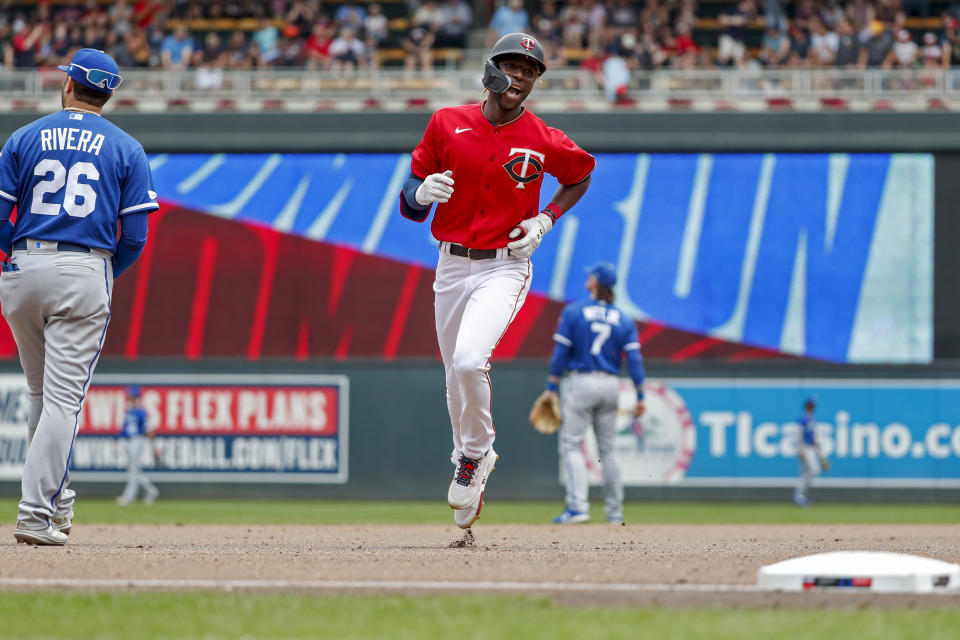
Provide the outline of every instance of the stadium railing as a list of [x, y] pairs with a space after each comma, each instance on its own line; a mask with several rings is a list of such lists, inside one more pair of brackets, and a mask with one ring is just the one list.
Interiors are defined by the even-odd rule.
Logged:
[[[669, 70], [632, 73], [629, 89], [612, 104], [604, 97], [602, 74], [583, 69], [555, 69], [546, 73], [530, 98], [537, 108], [600, 110], [629, 108], [654, 111], [668, 109], [762, 110], [779, 109], [924, 110], [960, 108], [960, 69], [874, 70], [794, 69], [787, 70], [731, 69]], [[234, 110], [239, 111], [281, 110], [296, 111], [379, 109], [390, 110], [429, 109], [479, 100], [483, 92], [478, 71], [438, 69], [428, 76], [391, 69], [361, 70], [350, 73], [296, 69], [250, 70], [197, 69], [182, 71], [128, 70], [116, 99], [107, 108], [151, 112], [180, 109], [194, 111]], [[63, 73], [55, 70], [16, 70], [0, 72], [0, 111], [47, 111], [58, 108]]]

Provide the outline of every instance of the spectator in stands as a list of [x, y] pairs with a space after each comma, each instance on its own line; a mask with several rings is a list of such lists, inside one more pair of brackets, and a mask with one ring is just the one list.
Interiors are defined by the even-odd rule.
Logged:
[[584, 0], [585, 5], [584, 9], [586, 16], [588, 39], [588, 45], [592, 47], [600, 48], [606, 45], [607, 39], [605, 31], [607, 23], [607, 12], [605, 6], [597, 0]]
[[905, 29], [900, 29], [897, 33], [896, 40], [883, 63], [883, 68], [890, 68], [894, 67], [903, 68], [913, 68], [916, 64], [919, 52], [918, 46], [912, 39], [910, 32]]
[[389, 28], [387, 18], [383, 13], [380, 5], [376, 3], [371, 3], [368, 8], [368, 12], [363, 23], [363, 31], [367, 47], [372, 59], [376, 59], [375, 53], [382, 45], [389, 35]]
[[900, 6], [900, 0], [875, 0], [875, 11], [876, 19], [882, 22], [892, 28], [895, 28], [902, 25], [901, 19], [902, 12]]
[[814, 0], [799, 0], [795, 8], [795, 16], [791, 26], [804, 30], [810, 30], [812, 26], [812, 22], [815, 18], [819, 18], [818, 7]]
[[[545, 52], [545, 62], [548, 69], [557, 69], [566, 67], [568, 63], [565, 50], [559, 42], [555, 40], [544, 40], [540, 40]], [[551, 81], [548, 78], [547, 82]]]
[[116, 32], [119, 36], [124, 36], [133, 29], [134, 9], [124, 0], [115, 0], [107, 11], [107, 15], [112, 31]]
[[[62, 61], [66, 60], [72, 48], [72, 44], [69, 36], [69, 32], [66, 24], [62, 22], [57, 22], [53, 29], [52, 39], [49, 43], [48, 62], [49, 66], [59, 65]], [[108, 49], [112, 50], [121, 39], [121, 33], [117, 31], [113, 31], [114, 38], [112, 42], [108, 42]]]
[[941, 67], [945, 69], [960, 65], [960, 30], [958, 30], [959, 21], [952, 16], [946, 14], [943, 16], [944, 32], [940, 39], [941, 55]]
[[836, 31], [837, 26], [841, 20], [845, 19], [845, 13], [843, 7], [839, 4], [838, 0], [825, 0], [820, 6], [819, 15], [828, 30]]
[[289, 25], [294, 25], [297, 29], [297, 36], [304, 36], [309, 33], [312, 27], [320, 17], [321, 12], [319, 0], [293, 0], [285, 16], [285, 22]]
[[442, 16], [442, 22], [436, 36], [436, 46], [446, 48], [457, 48], [462, 49], [466, 47], [468, 32], [473, 20], [473, 14], [469, 5], [463, 0], [448, 0], [441, 6]]
[[894, 36], [892, 31], [879, 21], [875, 21], [871, 24], [870, 31], [870, 38], [861, 46], [859, 65], [861, 67], [879, 67], [883, 65], [892, 49], [894, 42]]
[[226, 56], [226, 65], [232, 68], [244, 68], [249, 66], [249, 59], [248, 44], [242, 31], [237, 30], [232, 33], [227, 47], [225, 52]]
[[443, 23], [445, 17], [444, 13], [435, 0], [424, 0], [420, 6], [414, 12], [412, 18], [417, 20], [421, 24], [432, 32], [436, 36]]
[[488, 46], [492, 46], [500, 37], [509, 33], [530, 31], [530, 20], [522, 0], [508, 0], [507, 4], [500, 6], [493, 15], [488, 30]]
[[299, 33], [299, 29], [294, 25], [288, 23], [281, 32], [277, 47], [279, 53], [274, 62], [275, 66], [290, 67], [297, 67], [301, 66], [305, 55], [305, 47], [302, 39], [298, 37]]
[[260, 21], [260, 27], [253, 35], [253, 41], [257, 46], [259, 53], [259, 59], [265, 66], [269, 66], [280, 54], [278, 46], [279, 32], [275, 25], [266, 17], [262, 17]]
[[942, 67], [942, 51], [936, 34], [932, 32], [926, 32], [923, 37], [923, 46], [921, 52], [922, 64], [925, 69], [937, 69]]
[[776, 68], [785, 65], [788, 61], [791, 51], [790, 40], [784, 32], [775, 28], [767, 28], [764, 34], [760, 50], [758, 54], [758, 61], [764, 66], [770, 68]]
[[839, 38], [837, 34], [828, 30], [822, 19], [818, 16], [811, 20], [812, 30], [810, 41], [813, 57], [812, 61], [816, 66], [825, 67], [833, 66], [839, 46]]
[[789, 27], [788, 19], [782, 5], [781, 0], [765, 0], [763, 13], [765, 26], [777, 32], [785, 32]]
[[354, 35], [362, 29], [364, 21], [366, 17], [366, 11], [363, 7], [358, 5], [356, 0], [346, 0], [345, 4], [340, 5], [334, 15], [334, 19], [340, 28], [349, 27]]
[[15, 25], [12, 42], [14, 65], [17, 67], [32, 67], [36, 65], [36, 51], [40, 43], [44, 33], [44, 26], [39, 23], [35, 23], [23, 22], [18, 30]]
[[873, 6], [870, 0], [850, 0], [847, 5], [846, 15], [861, 43], [865, 43], [871, 38], [875, 36], [873, 29], [873, 25], [875, 14]]
[[614, 3], [610, 10], [609, 15], [610, 35], [613, 40], [618, 40], [625, 34], [634, 30], [638, 22], [639, 17], [635, 8], [630, 0], [614, 0]]
[[[562, 23], [558, 9], [555, 0], [544, 0], [541, 6], [541, 10], [533, 19], [532, 23], [533, 35], [543, 44], [550, 42], [560, 42], [562, 38]], [[552, 67], [548, 64], [548, 69]], [[620, 0], [625, 1], [629, 2], [629, 0]]]
[[330, 49], [333, 41], [333, 28], [332, 23], [327, 20], [321, 19], [314, 24], [306, 44], [306, 66], [312, 69], [321, 68], [325, 69], [330, 67], [331, 59]]
[[837, 51], [834, 63], [836, 67], [843, 68], [853, 68], [857, 66], [859, 61], [861, 44], [859, 39], [854, 32], [853, 28], [849, 20], [844, 18], [839, 21], [836, 26], [838, 38], [838, 44]]
[[405, 51], [404, 68], [408, 73], [412, 73], [419, 65], [424, 75], [432, 74], [433, 60], [432, 47], [435, 40], [435, 34], [415, 15], [411, 20], [409, 28], [403, 40], [402, 45]]
[[178, 25], [172, 34], [168, 35], [163, 41], [161, 51], [161, 56], [162, 66], [167, 69], [184, 69], [188, 66], [192, 56], [193, 50], [193, 43], [189, 36], [187, 29], [185, 25]]
[[806, 67], [810, 66], [812, 59], [810, 38], [808, 32], [804, 29], [799, 28], [794, 25], [790, 30], [790, 52], [788, 60], [789, 66], [798, 67]]
[[222, 89], [224, 80], [223, 69], [225, 62], [225, 54], [221, 45], [221, 40], [217, 32], [208, 32], [205, 38], [203, 49], [196, 51], [193, 56], [194, 78], [194, 87], [199, 90], [212, 91]]
[[679, 22], [676, 27], [676, 36], [674, 39], [675, 52], [671, 60], [671, 64], [672, 68], [689, 69], [696, 68], [700, 63], [701, 49], [695, 42], [692, 36], [692, 31], [690, 25], [685, 22]]
[[561, 35], [564, 46], [573, 49], [581, 49], [587, 46], [588, 38], [588, 26], [587, 22], [588, 18], [585, 9], [580, 5], [579, 0], [568, 0], [565, 5], [560, 14], [562, 26], [562, 30]]
[[353, 29], [345, 28], [340, 31], [340, 36], [334, 39], [330, 46], [331, 68], [336, 71], [340, 71], [348, 74], [357, 68], [365, 65], [367, 61], [367, 51], [364, 44], [356, 35]]
[[653, 70], [662, 67], [670, 55], [662, 48], [658, 42], [652, 29], [648, 27], [643, 32], [640, 38], [640, 42], [636, 50], [636, 67], [646, 70]]
[[631, 74], [626, 55], [631, 55], [637, 44], [635, 35], [627, 33], [609, 47], [609, 54], [602, 64], [603, 87], [607, 100], [612, 103], [622, 103], [627, 101]]
[[725, 30], [719, 35], [717, 64], [724, 66], [743, 66], [746, 62], [746, 38], [748, 26], [756, 18], [755, 7], [753, 0], [740, 0], [735, 7], [726, 10], [718, 17], [718, 22]]

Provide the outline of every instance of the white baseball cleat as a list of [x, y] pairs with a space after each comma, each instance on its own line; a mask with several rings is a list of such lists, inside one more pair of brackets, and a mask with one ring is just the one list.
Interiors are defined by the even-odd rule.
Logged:
[[52, 524], [42, 529], [27, 529], [24, 524], [18, 522], [15, 531], [15, 537], [18, 543], [24, 543], [32, 545], [45, 546], [63, 546], [67, 541], [67, 535], [57, 530]]
[[448, 491], [448, 502], [452, 509], [464, 509], [476, 502], [482, 493], [489, 474], [493, 472], [498, 457], [492, 447], [479, 459], [472, 459], [462, 455], [461, 456]]
[[70, 517], [63, 516], [54, 518], [52, 522], [53, 526], [60, 532], [65, 534], [69, 536], [70, 532], [72, 528], [72, 521]]
[[479, 517], [483, 504], [483, 493], [482, 491], [477, 501], [466, 508], [460, 509], [454, 511], [454, 519], [457, 526], [463, 529], [468, 529], [474, 524]]

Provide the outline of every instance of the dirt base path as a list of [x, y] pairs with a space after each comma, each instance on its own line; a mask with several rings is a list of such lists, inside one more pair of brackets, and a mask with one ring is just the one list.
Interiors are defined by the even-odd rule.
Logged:
[[232, 588], [257, 590], [425, 592], [446, 591], [432, 581], [492, 583], [486, 590], [511, 590], [507, 582], [549, 583], [535, 590], [572, 602], [687, 605], [718, 604], [811, 606], [840, 605], [960, 606], [960, 595], [902, 596], [767, 593], [750, 591], [761, 566], [794, 557], [829, 551], [870, 550], [907, 553], [960, 563], [960, 525], [875, 525], [867, 526], [707, 525], [601, 526], [479, 525], [474, 528], [475, 542], [464, 544], [463, 532], [451, 526], [304, 526], [147, 526], [78, 525], [64, 548], [36, 548], [16, 544], [10, 531], [0, 537], [0, 588]]

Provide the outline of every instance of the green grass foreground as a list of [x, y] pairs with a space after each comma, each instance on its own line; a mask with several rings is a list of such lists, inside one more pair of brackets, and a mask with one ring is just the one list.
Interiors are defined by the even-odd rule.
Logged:
[[627, 639], [647, 638], [741, 640], [746, 637], [784, 640], [836, 638], [888, 638], [933, 640], [956, 637], [960, 626], [960, 611], [944, 609], [795, 610], [783, 609], [706, 609], [694, 610], [576, 607], [557, 605], [545, 599], [500, 596], [467, 598], [447, 596], [403, 597], [270, 595], [160, 592], [147, 594], [41, 593], [3, 593], [0, 602], [3, 637], [20, 639], [62, 637], [66, 628], [70, 638], [130, 639], [175, 638], [323, 638], [354, 639], [379, 638], [425, 640], [459, 638], [499, 640], [540, 638], [582, 640], [586, 638]]
[[[300, 500], [294, 501], [248, 500], [162, 499], [149, 507], [139, 503], [123, 508], [106, 499], [84, 499], [81, 495], [76, 508], [78, 522], [110, 524], [138, 523], [145, 524], [181, 523], [192, 524], [450, 524], [450, 508], [442, 501], [392, 501]], [[783, 503], [726, 503], [651, 502], [627, 504], [625, 516], [629, 524], [960, 524], [960, 505], [848, 504], [819, 504], [805, 510]], [[483, 513], [483, 524], [546, 524], [563, 509], [559, 502], [522, 502], [487, 500]], [[14, 524], [17, 508], [15, 498], [2, 498], [0, 502], [0, 525]], [[592, 512], [593, 522], [604, 523], [602, 506], [596, 503]]]

